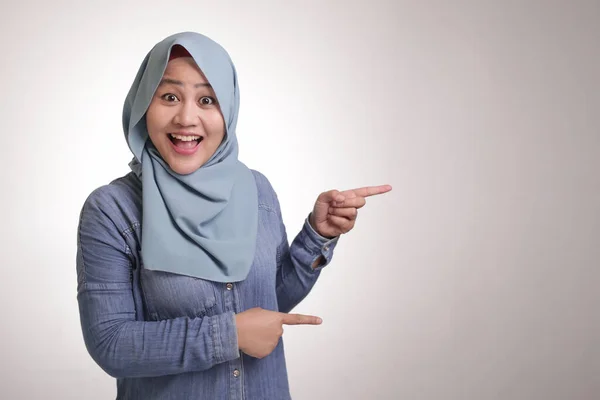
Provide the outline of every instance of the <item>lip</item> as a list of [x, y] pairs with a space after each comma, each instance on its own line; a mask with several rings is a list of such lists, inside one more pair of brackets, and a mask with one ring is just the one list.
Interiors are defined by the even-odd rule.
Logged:
[[[204, 138], [194, 147], [193, 148], [185, 149], [177, 147], [172, 141], [168, 138], [169, 143], [174, 151], [179, 154], [188, 156], [193, 154], [196, 153], [204, 139]], [[185, 136], [200, 136], [202, 135], [197, 135], [187, 132], [173, 132], [173, 134], [175, 134]]]

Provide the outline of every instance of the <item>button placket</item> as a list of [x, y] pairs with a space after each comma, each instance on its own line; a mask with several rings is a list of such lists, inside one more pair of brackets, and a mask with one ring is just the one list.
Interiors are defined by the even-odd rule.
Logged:
[[231, 311], [235, 312], [235, 298], [233, 289], [233, 285], [232, 283], [228, 283], [224, 285], [225, 287], [224, 293], [223, 293], [225, 309], [226, 312]]
[[[230, 370], [230, 387], [233, 393], [237, 394], [233, 397], [241, 399], [243, 396], [243, 380], [241, 376], [243, 368], [241, 357], [229, 362]], [[229, 282], [221, 286], [224, 300], [224, 312], [232, 312], [236, 313], [238, 308], [239, 308], [236, 303], [236, 291], [233, 283]]]

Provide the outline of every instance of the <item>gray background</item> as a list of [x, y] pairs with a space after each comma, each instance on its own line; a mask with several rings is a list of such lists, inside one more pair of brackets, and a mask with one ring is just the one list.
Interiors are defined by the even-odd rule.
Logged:
[[242, 161], [266, 174], [278, 192], [291, 241], [320, 191], [387, 183], [394, 185], [392, 193], [371, 199], [360, 214], [356, 229], [342, 239], [334, 260], [310, 296], [295, 310], [324, 317], [321, 327], [287, 327], [285, 335], [291, 389], [295, 399], [600, 399], [600, 313], [598, 309], [600, 274], [600, 135], [598, 131], [600, 5], [599, 1], [302, 1], [174, 2], [144, 1], [132, 2], [3, 1], [0, 8], [1, 88], [0, 198], [2, 207], [0, 300], [4, 303], [0, 333], [0, 388], [5, 399], [114, 399], [115, 383], [94, 364], [82, 343], [76, 299], [75, 249], [77, 218], [83, 201], [93, 189], [127, 172], [129, 154], [120, 126], [122, 102], [145, 53], [155, 42], [176, 31], [193, 30], [208, 34], [229, 50], [239, 72], [242, 94], [239, 134]]

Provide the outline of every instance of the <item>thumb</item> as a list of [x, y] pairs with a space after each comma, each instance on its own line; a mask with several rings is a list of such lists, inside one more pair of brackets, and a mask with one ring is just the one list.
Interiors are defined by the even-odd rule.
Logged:
[[282, 317], [282, 324], [289, 325], [318, 325], [322, 323], [322, 319], [318, 317], [314, 316], [298, 314], [292, 314], [280, 313]]

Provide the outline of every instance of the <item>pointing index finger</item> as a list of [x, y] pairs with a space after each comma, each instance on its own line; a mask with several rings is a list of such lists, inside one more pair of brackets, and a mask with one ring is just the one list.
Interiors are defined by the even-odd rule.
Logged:
[[322, 322], [321, 318], [314, 316], [298, 314], [290, 314], [282, 313], [282, 323], [286, 325], [318, 325]]
[[356, 194], [357, 196], [366, 197], [377, 195], [381, 194], [386, 193], [392, 190], [392, 187], [389, 185], [382, 185], [378, 186], [371, 186], [359, 188], [350, 191]]

